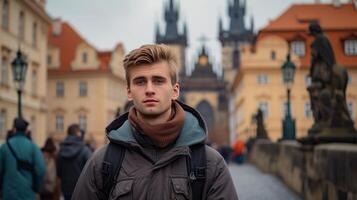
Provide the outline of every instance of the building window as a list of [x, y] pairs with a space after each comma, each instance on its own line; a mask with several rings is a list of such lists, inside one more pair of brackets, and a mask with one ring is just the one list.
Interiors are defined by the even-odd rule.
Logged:
[[351, 40], [345, 40], [344, 43], [344, 50], [345, 54], [350, 56], [355, 55], [357, 55], [357, 40], [355, 39]]
[[303, 41], [292, 41], [291, 43], [291, 47], [290, 47], [293, 53], [301, 57], [305, 55], [305, 42]]
[[268, 109], [268, 102], [259, 102], [258, 108], [259, 107], [263, 114], [264, 118], [267, 118], [269, 116]]
[[275, 51], [271, 51], [271, 58], [272, 60], [276, 60], [276, 52]]
[[32, 95], [36, 95], [37, 93], [37, 70], [35, 69], [32, 70], [31, 81], [31, 91]]
[[82, 55], [82, 61], [83, 63], [87, 63], [88, 57], [88, 55], [85, 51]]
[[23, 11], [21, 11], [19, 15], [19, 25], [18, 29], [19, 39], [20, 39], [24, 40], [25, 36], [25, 15]]
[[311, 82], [311, 77], [308, 75], [307, 74], [304, 78], [305, 85], [307, 86], [311, 86], [312, 80]]
[[37, 46], [37, 24], [35, 21], [33, 24], [32, 34], [32, 38], [33, 46], [35, 49]]
[[64, 117], [62, 115], [58, 114], [56, 116], [56, 121], [55, 119], [56, 123], [55, 121], [56, 125], [55, 123], [56, 128], [56, 132], [63, 132], [64, 130]]
[[[284, 102], [283, 105], [283, 116], [285, 117], [287, 113], [288, 110], [288, 106], [287, 102]], [[290, 115], [292, 115], [293, 105], [294, 104], [290, 103]]]
[[304, 109], [304, 115], [306, 118], [310, 118], [312, 115], [311, 105], [310, 102], [305, 102]]
[[81, 81], [80, 80], [79, 87], [79, 96], [83, 97], [87, 96], [87, 82]]
[[47, 55], [47, 64], [50, 65], [52, 64], [52, 56], [51, 55]]
[[56, 85], [56, 96], [59, 97], [63, 97], [64, 95], [64, 83], [62, 82], [57, 82]]
[[80, 115], [79, 118], [79, 125], [81, 130], [86, 131], [87, 125], [87, 119], [85, 115]]
[[354, 118], [354, 106], [353, 102], [348, 102], [347, 104], [348, 110], [350, 114], [351, 118]]
[[37, 134], [36, 129], [36, 117], [35, 116], [31, 116], [30, 123], [30, 129], [32, 133], [32, 137], [34, 134]]
[[5, 137], [7, 133], [6, 124], [6, 111], [3, 109], [1, 109], [0, 112], [0, 135], [3, 139], [4, 135]]
[[348, 83], [349, 85], [353, 83], [353, 76], [348, 76]]
[[265, 74], [259, 74], [257, 78], [257, 83], [260, 85], [264, 85], [268, 83], [268, 76]]
[[9, 68], [9, 64], [7, 59], [6, 57], [2, 57], [1, 61], [0, 78], [0, 85], [7, 85], [8, 83], [8, 79], [9, 71], [8, 73]]
[[9, 26], [9, 1], [7, 0], [3, 0], [2, 11], [2, 29], [7, 30], [8, 30]]

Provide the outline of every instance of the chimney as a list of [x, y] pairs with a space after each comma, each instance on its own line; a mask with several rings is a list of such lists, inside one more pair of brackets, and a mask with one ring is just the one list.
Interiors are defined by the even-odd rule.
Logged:
[[340, 0], [332, 0], [332, 3], [334, 7], [340, 7], [341, 5], [341, 4]]
[[59, 36], [61, 33], [62, 23], [61, 18], [57, 18], [53, 20], [52, 25], [52, 34], [56, 36]]

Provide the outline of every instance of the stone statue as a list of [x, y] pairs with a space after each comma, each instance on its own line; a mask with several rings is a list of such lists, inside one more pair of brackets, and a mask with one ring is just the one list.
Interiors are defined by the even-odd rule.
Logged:
[[264, 128], [263, 113], [262, 111], [259, 107], [257, 113], [255, 116], [255, 118], [257, 125], [256, 133], [257, 139], [268, 139], [267, 133], [265, 127]]
[[309, 136], [318, 135], [329, 135], [344, 134], [348, 132], [356, 132], [353, 126], [353, 122], [348, 111], [346, 101], [346, 91], [348, 80], [348, 75], [346, 69], [336, 63], [334, 53], [331, 45], [328, 39], [324, 34], [319, 24], [314, 22], [309, 25], [309, 33], [315, 38], [311, 46], [311, 66], [309, 75], [311, 78], [312, 83], [307, 89], [309, 93], [314, 120], [314, 124], [309, 131]]

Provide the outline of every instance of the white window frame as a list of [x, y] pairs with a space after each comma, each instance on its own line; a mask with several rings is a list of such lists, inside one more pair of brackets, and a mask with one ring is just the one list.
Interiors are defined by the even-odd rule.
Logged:
[[64, 130], [64, 116], [61, 114], [56, 114], [55, 119], [55, 128], [56, 132], [63, 132]]
[[301, 57], [304, 56], [305, 56], [306, 52], [306, 46], [304, 41], [302, 40], [294, 40], [296, 41], [292, 41], [290, 44], [291, 51], [295, 54]]
[[311, 107], [311, 103], [309, 102], [305, 102], [304, 107], [304, 114], [305, 118], [311, 118], [313, 114], [312, 111]]
[[24, 40], [25, 38], [25, 15], [24, 11], [20, 11], [19, 15], [18, 34], [20, 39]]
[[0, 75], [0, 85], [8, 85], [9, 79], [9, 65], [8, 58], [4, 56], [1, 58]]
[[36, 22], [34, 22], [32, 28], [32, 43], [34, 48], [38, 47], [37, 46], [37, 32], [38, 26]]
[[83, 114], [79, 115], [79, 123], [78, 123], [80, 127], [81, 130], [86, 131], [87, 129], [87, 116]]
[[264, 85], [268, 84], [268, 75], [266, 74], [259, 74], [257, 77], [257, 83], [260, 85]]
[[9, 30], [9, 26], [10, 22], [9, 24], [10, 5], [9, 0], [3, 0], [2, 9], [2, 14], [1, 18], [2, 16], [1, 25], [2, 29], [7, 30]]
[[65, 90], [64, 83], [65, 82], [59, 81], [57, 82], [56, 83], [56, 97], [64, 97]]
[[79, 84], [79, 96], [82, 97], [86, 97], [88, 93], [88, 85], [86, 81], [80, 81]]
[[304, 80], [306, 86], [311, 86], [312, 81], [310, 76], [309, 75], [305, 75]]
[[344, 41], [344, 53], [349, 56], [353, 56], [357, 55], [357, 39], [348, 39]]
[[37, 69], [33, 69], [32, 71], [31, 78], [31, 91], [32, 95], [37, 95], [37, 82], [38, 76]]

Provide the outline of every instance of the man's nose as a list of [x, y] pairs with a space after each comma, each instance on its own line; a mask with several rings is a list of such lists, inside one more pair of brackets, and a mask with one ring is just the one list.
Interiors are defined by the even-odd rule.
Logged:
[[155, 94], [154, 86], [152, 82], [150, 81], [149, 81], [146, 86], [146, 92], [145, 90], [146, 94], [147, 95], [151, 95]]

